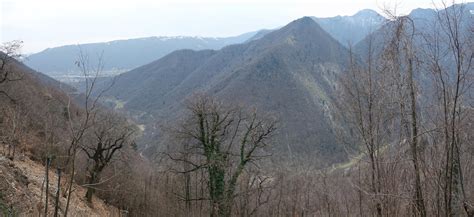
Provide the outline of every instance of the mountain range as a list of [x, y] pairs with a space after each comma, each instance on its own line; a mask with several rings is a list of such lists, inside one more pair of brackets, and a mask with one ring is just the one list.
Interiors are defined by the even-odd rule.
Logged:
[[[107, 93], [107, 103], [115, 108], [129, 113], [145, 127], [145, 137], [140, 146], [150, 149], [160, 147], [155, 141], [167, 142], [160, 140], [163, 127], [179, 118], [183, 111], [183, 102], [197, 92], [204, 92], [230, 102], [255, 107], [259, 110], [268, 111], [276, 115], [281, 121], [280, 131], [275, 139], [276, 143], [275, 150], [289, 156], [324, 156], [324, 161], [336, 162], [345, 160], [344, 147], [337, 138], [336, 129], [345, 128], [333, 116], [335, 99], [337, 93], [336, 78], [347, 69], [349, 56], [348, 45], [353, 43], [357, 54], [362, 55], [369, 38], [383, 38], [383, 26], [391, 23], [372, 10], [363, 10], [352, 16], [341, 16], [330, 18], [303, 17], [277, 29], [259, 31], [242, 35], [233, 39], [233, 44], [225, 46], [223, 41], [213, 49], [202, 49], [189, 42], [190, 49], [175, 49], [171, 48], [160, 54], [161, 58], [152, 55], [147, 57], [148, 63], [115, 77], [115, 85]], [[134, 64], [145, 63], [145, 60], [139, 58], [142, 53], [148, 55], [146, 50], [139, 54], [141, 46], [146, 46], [149, 40], [170, 41], [189, 40], [184, 36], [182, 39], [168, 38], [136, 39], [110, 43], [110, 48], [114, 47], [116, 56], [111, 60], [121, 62], [125, 56], [133, 56], [137, 58]], [[416, 9], [409, 15], [420, 28], [426, 26], [433, 18], [434, 10], [426, 9]], [[134, 44], [143, 39], [139, 47], [131, 46], [132, 53], [118, 51], [129, 51], [120, 44]], [[29, 62], [44, 55], [40, 53], [29, 57]], [[58, 48], [43, 51], [56, 55]], [[124, 68], [133, 66], [130, 62], [121, 64]], [[60, 49], [66, 50], [77, 49], [72, 46], [67, 46]], [[56, 63], [51, 58], [41, 60]], [[473, 4], [468, 4], [468, 13]], [[150, 48], [150, 52], [160, 52]], [[93, 46], [104, 46], [100, 43]], [[202, 41], [206, 39], [193, 38]]]
[[[242, 34], [238, 36], [223, 38], [177, 36], [179, 37], [153, 37], [122, 40], [99, 43], [95, 43], [75, 45], [69, 45], [47, 49], [38, 53], [30, 55], [26, 58], [25, 63], [32, 68], [62, 81], [69, 82], [72, 76], [80, 75], [75, 64], [74, 64], [80, 51], [88, 55], [92, 65], [97, 65], [98, 56], [102, 55], [104, 71], [104, 76], [109, 76], [124, 72], [151, 62], [164, 56], [176, 50], [185, 49], [200, 50], [204, 50], [208, 49], [217, 50], [229, 45], [242, 43], [258, 39], [274, 30], [261, 30]], [[339, 16], [327, 18], [313, 18], [321, 27], [342, 44], [347, 46], [349, 42], [354, 44], [361, 40], [364, 36], [377, 29], [382, 25], [385, 19], [374, 11], [370, 10], [363, 10], [352, 16]]]
[[[335, 87], [334, 82], [337, 76], [345, 68], [348, 58], [348, 50], [324, 30], [311, 17], [304, 17], [293, 22], [258, 39], [241, 44], [228, 46], [218, 51], [210, 50], [195, 51], [191, 50], [176, 51], [158, 60], [125, 73], [118, 77], [113, 88], [107, 93], [125, 110], [134, 114], [146, 125], [150, 126], [156, 123], [165, 123], [177, 119], [182, 112], [184, 100], [190, 97], [196, 92], [205, 92], [234, 103], [254, 106], [259, 110], [273, 112], [281, 121], [280, 132], [276, 139], [277, 143], [276, 150], [297, 155], [316, 154], [327, 157], [329, 161], [343, 160], [343, 148], [337, 140], [333, 129], [338, 124], [333, 122], [331, 111]], [[156, 132], [152, 127], [149, 133]]]
[[358, 12], [352, 16], [339, 16], [327, 18], [321, 18], [313, 17], [314, 20], [326, 31], [343, 45], [347, 47], [350, 45], [354, 45], [361, 41], [368, 35], [380, 28], [383, 24], [387, 22], [387, 19], [376, 12], [370, 9], [365, 9]]
[[104, 71], [107, 73], [113, 74], [132, 69], [162, 57], [173, 51], [181, 49], [192, 49], [196, 50], [209, 49], [219, 49], [227, 45], [240, 43], [246, 41], [257, 32], [250, 32], [233, 37], [221, 38], [180, 36], [172, 37], [153, 37], [121, 40], [99, 43], [95, 43], [75, 45], [69, 45], [47, 49], [43, 51], [28, 56], [25, 61], [27, 65], [34, 69], [45, 73], [52, 77], [59, 78], [64, 75], [77, 75], [78, 71], [75, 63], [80, 51], [88, 55], [92, 65], [98, 64], [98, 57], [102, 55]]

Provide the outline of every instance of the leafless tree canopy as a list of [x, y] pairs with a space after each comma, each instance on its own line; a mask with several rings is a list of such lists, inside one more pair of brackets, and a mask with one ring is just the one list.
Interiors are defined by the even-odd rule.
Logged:
[[97, 115], [93, 125], [90, 129], [86, 141], [84, 141], [80, 147], [91, 163], [88, 166], [88, 174], [86, 186], [88, 187], [86, 198], [88, 202], [92, 202], [92, 197], [96, 188], [99, 188], [102, 173], [106, 167], [113, 163], [114, 157], [116, 158], [119, 153], [118, 152], [132, 145], [134, 137], [135, 128], [128, 124], [127, 121], [115, 114], [106, 112], [102, 112]]
[[[20, 70], [15, 70], [14, 66], [10, 63], [17, 61], [17, 59], [21, 57], [20, 50], [22, 45], [22, 41], [12, 41], [10, 42], [6, 42], [0, 45], [0, 85], [1, 85], [7, 82], [16, 81], [20, 80], [22, 78]], [[12, 101], [14, 101], [4, 89], [0, 89], [0, 94], [8, 98]]]
[[179, 173], [189, 173], [204, 170], [206, 174], [208, 195], [201, 195], [210, 201], [211, 216], [230, 216], [234, 199], [237, 195], [237, 184], [242, 174], [252, 166], [257, 166], [259, 160], [269, 155], [265, 150], [270, 144], [271, 138], [276, 129], [276, 120], [270, 117], [260, 116], [256, 110], [249, 111], [237, 106], [229, 106], [211, 97], [204, 95], [197, 95], [187, 103], [188, 114], [184, 121], [175, 132], [177, 141], [180, 146], [177, 153], [168, 154], [169, 158], [177, 162], [183, 162], [185, 167]]

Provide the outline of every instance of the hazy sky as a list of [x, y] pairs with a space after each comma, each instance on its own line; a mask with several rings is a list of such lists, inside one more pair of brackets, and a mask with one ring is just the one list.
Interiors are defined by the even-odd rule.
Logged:
[[[264, 28], [273, 28], [284, 25], [292, 20], [305, 16], [329, 17], [339, 15], [351, 15], [362, 9], [370, 8], [378, 11], [387, 4], [390, 8], [395, 5], [395, 1], [383, 0], [0, 0], [0, 19], [1, 31], [0, 38], [1, 42], [18, 39], [24, 41], [23, 52], [28, 53], [41, 51], [46, 48], [62, 45], [152, 36], [173, 36], [177, 35], [196, 36], [209, 36], [218, 37], [235, 35]], [[432, 0], [397, 0], [398, 13], [405, 14], [415, 8], [433, 8]]]

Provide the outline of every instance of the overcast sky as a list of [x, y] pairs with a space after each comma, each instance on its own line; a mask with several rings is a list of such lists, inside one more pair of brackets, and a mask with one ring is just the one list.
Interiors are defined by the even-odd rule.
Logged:
[[[292, 20], [305, 16], [329, 17], [339, 15], [351, 15], [362, 9], [369, 8], [378, 11], [385, 6], [393, 7], [396, 1], [382, 0], [0, 0], [0, 20], [1, 30], [0, 41], [23, 40], [24, 46], [22, 51], [26, 53], [37, 52], [49, 47], [53, 47], [68, 44], [108, 41], [122, 39], [152, 36], [174, 36], [178, 35], [193, 36], [208, 36], [217, 37], [230, 36], [265, 28], [273, 28], [284, 25]], [[405, 14], [415, 8], [433, 8], [432, 0], [398, 0], [398, 13]]]

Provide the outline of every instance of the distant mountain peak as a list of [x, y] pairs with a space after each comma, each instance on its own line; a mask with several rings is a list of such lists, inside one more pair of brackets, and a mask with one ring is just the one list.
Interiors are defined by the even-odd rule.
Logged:
[[326, 35], [330, 37], [318, 23], [315, 22], [313, 18], [309, 17], [303, 17], [293, 21], [274, 33], [278, 33], [278, 38], [286, 40], [289, 35], [293, 39], [305, 39], [305, 40], [312, 36], [319, 35]]
[[386, 20], [385, 18], [375, 11], [371, 9], [365, 9], [359, 11], [351, 16], [340, 16], [323, 18], [319, 18], [315, 17], [314, 19], [322, 28], [343, 45], [354, 44], [359, 42], [365, 37], [369, 34], [381, 27]]
[[415, 8], [417, 9], [413, 9], [410, 13], [409, 16], [413, 18], [425, 18], [430, 17], [436, 14], [436, 11], [434, 9], [420, 8]]
[[371, 16], [381, 16], [380, 14], [375, 11], [371, 9], [364, 9], [359, 11], [352, 16], [356, 17], [360, 17], [364, 16], [362, 17]]
[[300, 28], [311, 28], [313, 27], [320, 28], [319, 24], [315, 22], [315, 21], [313, 18], [306, 16], [304, 17], [303, 17], [293, 21], [287, 25], [287, 27]]
[[307, 24], [311, 23], [315, 23], [313, 19], [312, 18], [308, 16], [304, 16], [304, 17], [298, 19], [292, 22], [304, 23], [308, 23]]
[[[424, 8], [415, 8], [417, 9], [413, 9], [410, 13], [409, 16], [413, 18], [422, 18], [426, 19], [428, 17], [435, 16], [438, 10], [434, 9]], [[466, 3], [462, 3], [449, 6], [448, 9], [455, 7], [457, 8], [462, 7], [463, 11], [463, 13], [474, 14], [474, 2], [468, 2]], [[439, 10], [442, 11], [445, 9], [441, 7]]]

